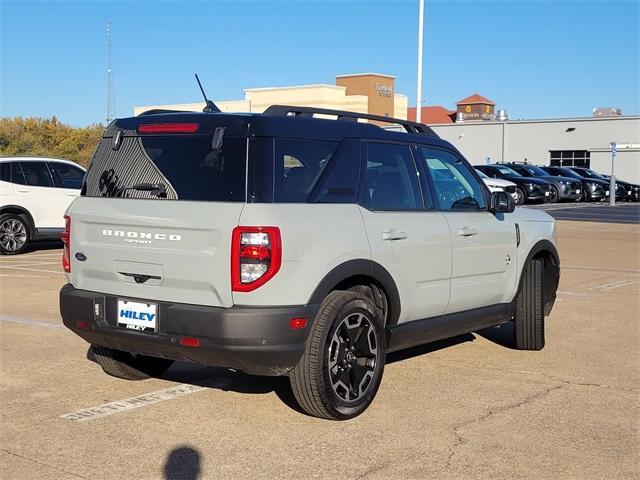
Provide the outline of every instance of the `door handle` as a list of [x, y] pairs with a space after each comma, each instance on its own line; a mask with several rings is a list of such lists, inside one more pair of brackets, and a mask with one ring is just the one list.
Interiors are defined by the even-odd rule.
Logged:
[[384, 231], [382, 232], [381, 237], [383, 241], [386, 240], [392, 241], [393, 240], [400, 240], [408, 238], [408, 236], [407, 232], [402, 231], [394, 229], [389, 229], [391, 230]]
[[16, 191], [20, 193], [28, 193], [31, 191], [27, 189], [22, 189], [16, 188]]
[[471, 228], [466, 226], [457, 230], [457, 234], [458, 236], [467, 237], [476, 235], [478, 232], [475, 228]]

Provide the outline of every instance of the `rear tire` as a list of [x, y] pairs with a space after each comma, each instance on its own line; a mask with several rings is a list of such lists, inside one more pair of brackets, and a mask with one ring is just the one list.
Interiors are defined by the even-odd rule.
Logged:
[[142, 355], [134, 355], [130, 353], [118, 350], [92, 345], [91, 348], [91, 353], [104, 372], [112, 376], [128, 380], [142, 380], [161, 375], [172, 365], [173, 360]]
[[16, 255], [24, 252], [27, 247], [32, 235], [28, 222], [21, 216], [10, 213], [0, 215], [0, 253], [7, 255]]
[[545, 346], [544, 325], [544, 310], [542, 290], [543, 284], [543, 261], [540, 259], [533, 259], [525, 267], [521, 284], [521, 288], [516, 299], [516, 313], [514, 319], [514, 336], [515, 348], [521, 350], [540, 350]]
[[301, 408], [310, 415], [331, 420], [347, 420], [361, 414], [373, 401], [382, 379], [386, 354], [386, 339], [382, 317], [380, 311], [367, 296], [357, 292], [347, 291], [334, 291], [327, 296], [321, 305], [306, 343], [305, 353], [289, 376], [293, 393]]

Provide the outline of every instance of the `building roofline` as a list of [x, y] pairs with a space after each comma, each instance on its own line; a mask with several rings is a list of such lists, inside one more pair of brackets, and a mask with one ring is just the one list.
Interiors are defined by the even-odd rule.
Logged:
[[347, 74], [341, 75], [336, 75], [336, 79], [339, 78], [355, 77], [364, 76], [377, 76], [387, 78], [395, 79], [397, 77], [396, 76], [371, 72], [368, 72], [364, 73]]
[[243, 90], [245, 92], [266, 91], [273, 90], [298, 89], [308, 89], [321, 87], [326, 88], [336, 89], [340, 89], [344, 90], [347, 87], [328, 84], [311, 84], [309, 85], [297, 85], [291, 86], [269, 87], [262, 87], [248, 88]]
[[447, 126], [466, 125], [470, 126], [473, 125], [477, 126], [491, 124], [514, 124], [537, 123], [563, 123], [593, 121], [622, 120], [640, 120], [640, 115], [624, 115], [620, 116], [600, 117], [569, 117], [545, 119], [526, 119], [502, 121], [471, 121], [471, 120], [453, 123], [431, 124], [429, 125]]

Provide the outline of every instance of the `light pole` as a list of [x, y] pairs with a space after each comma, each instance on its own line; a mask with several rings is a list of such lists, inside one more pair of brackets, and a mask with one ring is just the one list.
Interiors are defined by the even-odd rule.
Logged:
[[610, 142], [611, 156], [611, 171], [610, 180], [609, 201], [610, 205], [614, 207], [615, 203], [616, 185], [614, 167], [614, 163], [617, 151], [617, 146], [616, 142]]
[[423, 46], [423, 31], [424, 9], [424, 0], [419, 0], [419, 18], [418, 41], [418, 56], [417, 79], [417, 89], [416, 112], [416, 121], [421, 124], [422, 86], [422, 68]]

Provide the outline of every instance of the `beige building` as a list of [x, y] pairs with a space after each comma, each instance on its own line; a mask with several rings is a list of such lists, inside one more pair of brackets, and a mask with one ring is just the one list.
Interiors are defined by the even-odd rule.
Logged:
[[[365, 73], [363, 74], [341, 75], [336, 77], [336, 85], [322, 84], [281, 87], [249, 88], [244, 90], [244, 99], [224, 101], [213, 100], [223, 112], [244, 112], [261, 113], [271, 105], [279, 104], [343, 110], [407, 119], [407, 96], [395, 92], [395, 77], [376, 73]], [[205, 106], [204, 102], [138, 106], [134, 108], [134, 115], [153, 109], [162, 109], [196, 111], [201, 111]]]

